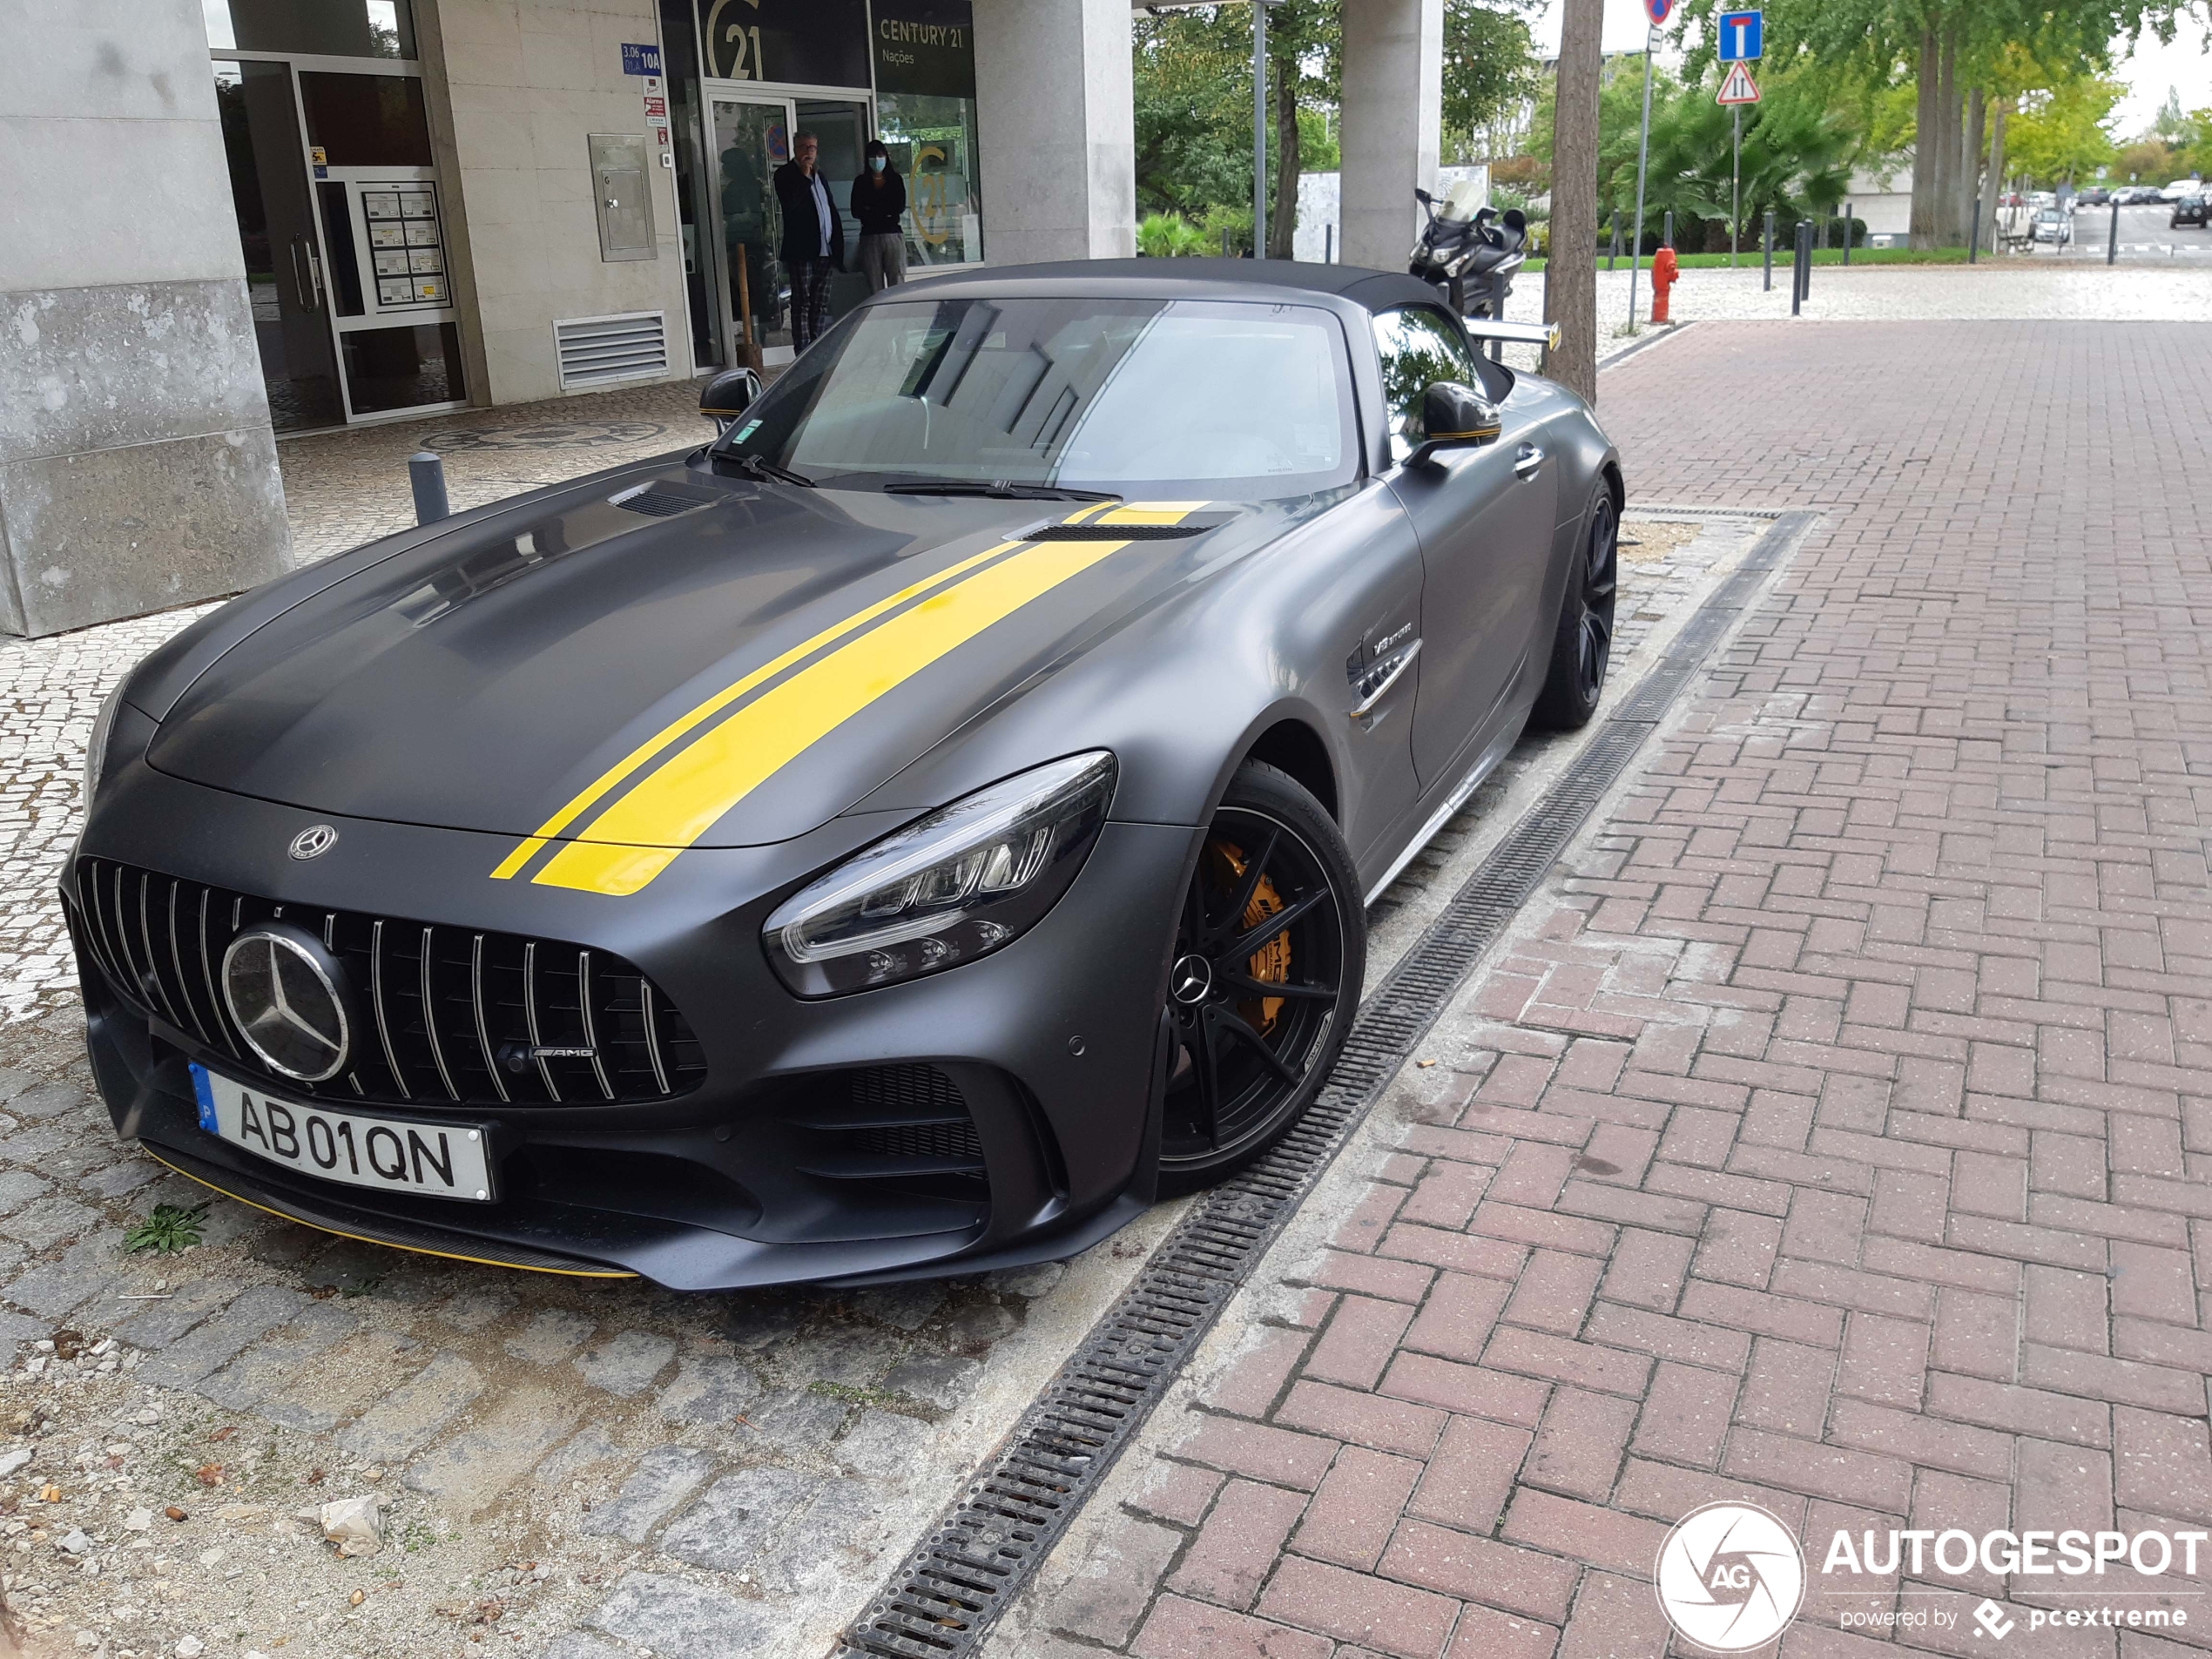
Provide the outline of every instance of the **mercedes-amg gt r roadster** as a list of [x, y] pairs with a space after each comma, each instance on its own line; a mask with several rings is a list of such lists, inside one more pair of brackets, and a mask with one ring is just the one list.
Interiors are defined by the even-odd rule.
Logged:
[[1136, 260], [988, 270], [892, 287], [846, 316], [764, 393], [740, 370], [708, 385], [718, 441], [408, 529], [282, 577], [199, 619], [133, 671], [99, 715], [88, 759], [86, 826], [62, 877], [98, 1081], [119, 1133], [209, 1188], [327, 1231], [471, 1260], [699, 1289], [968, 1272], [1073, 1254], [1170, 1191], [1215, 1179], [1280, 1137], [1318, 1091], [1359, 1003], [1366, 908], [1533, 720], [1571, 728], [1597, 707], [1613, 624], [1621, 468], [1589, 408], [1560, 386], [1506, 368], [1418, 280], [1326, 265]]

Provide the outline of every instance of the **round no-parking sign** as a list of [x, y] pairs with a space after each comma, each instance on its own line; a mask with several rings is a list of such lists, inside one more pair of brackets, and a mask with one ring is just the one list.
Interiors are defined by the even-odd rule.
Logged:
[[1674, 0], [1644, 0], [1646, 10], [1653, 26], [1662, 26], [1668, 22], [1674, 6]]

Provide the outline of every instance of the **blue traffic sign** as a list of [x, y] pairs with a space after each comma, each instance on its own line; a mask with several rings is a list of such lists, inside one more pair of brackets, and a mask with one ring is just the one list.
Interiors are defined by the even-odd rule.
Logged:
[[1763, 57], [1763, 11], [1754, 10], [1722, 12], [1716, 21], [1719, 62], [1725, 63], [1760, 60]]
[[1663, 26], [1669, 20], [1674, 7], [1675, 0], [1644, 0], [1645, 8], [1653, 26]]
[[622, 43], [623, 73], [626, 76], [643, 76], [658, 77], [663, 74], [660, 48], [657, 44]]

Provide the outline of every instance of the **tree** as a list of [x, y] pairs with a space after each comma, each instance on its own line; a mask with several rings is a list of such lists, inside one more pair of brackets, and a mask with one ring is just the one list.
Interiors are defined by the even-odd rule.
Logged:
[[[1830, 70], [1849, 70], [1892, 84], [1910, 84], [1914, 90], [1912, 237], [1917, 246], [1964, 240], [1984, 151], [1983, 121], [2005, 95], [1996, 84], [2008, 52], [2016, 48], [2055, 71], [2048, 87], [2067, 78], [2106, 69], [2112, 40], [2135, 37], [2147, 30], [2170, 42], [2178, 14], [2193, 8], [2195, 0], [1767, 0], [1769, 59], [1797, 53]], [[1684, 18], [1709, 21], [1723, 0], [1691, 0]]]
[[1440, 153], [1447, 163], [1490, 160], [1498, 153], [1486, 139], [1488, 130], [1526, 108], [1536, 97], [1543, 81], [1526, 16], [1540, 0], [1501, 0], [1493, 4], [1476, 3], [1474, 0], [1447, 0], [1445, 11]]
[[1553, 128], [1552, 208], [1545, 288], [1546, 320], [1560, 327], [1560, 346], [1550, 357], [1549, 369], [1559, 381], [1595, 406], [1597, 394], [1595, 270], [1598, 168], [1600, 160], [1603, 0], [1563, 0]]
[[[1831, 96], [1832, 89], [1817, 71], [1802, 66], [1769, 74], [1760, 103], [1743, 110], [1742, 214], [1747, 225], [1771, 209], [1784, 226], [1812, 213], [1832, 213], [1843, 199], [1860, 131]], [[1714, 101], [1713, 71], [1689, 84], [1659, 68], [1655, 73], [1645, 221], [1636, 246], [1651, 238], [1669, 212], [1676, 215], [1678, 240], [1692, 234], [1691, 220], [1728, 221], [1733, 196], [1731, 116]], [[1642, 61], [1620, 59], [1608, 78], [1602, 96], [1604, 137], [1600, 159], [1600, 200], [1616, 225], [1634, 219], [1641, 120]]]
[[2109, 163], [2118, 151], [2106, 126], [2125, 89], [2117, 82], [2102, 76], [2081, 75], [2025, 97], [2011, 127], [2009, 153], [2013, 170], [2042, 184], [2054, 185], [2089, 178]]

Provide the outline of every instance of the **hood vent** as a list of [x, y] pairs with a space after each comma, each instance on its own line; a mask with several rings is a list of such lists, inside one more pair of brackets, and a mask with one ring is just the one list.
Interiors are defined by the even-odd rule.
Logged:
[[1214, 529], [1226, 520], [1217, 518], [1209, 521], [1173, 524], [1051, 523], [1024, 531], [1019, 539], [1035, 541], [1120, 542], [1179, 539], [1201, 535]]
[[691, 490], [664, 482], [647, 482], [608, 497], [610, 503], [630, 511], [656, 517], [669, 517], [719, 503], [725, 498], [718, 494]]
[[554, 321], [559, 381], [563, 392], [618, 381], [665, 375], [669, 368], [664, 312], [641, 312]]

